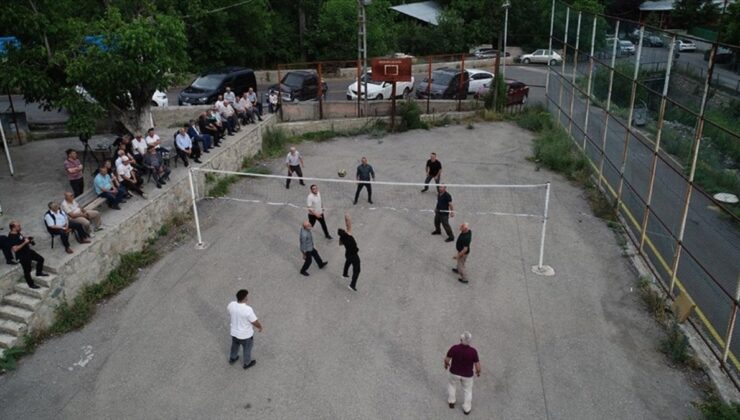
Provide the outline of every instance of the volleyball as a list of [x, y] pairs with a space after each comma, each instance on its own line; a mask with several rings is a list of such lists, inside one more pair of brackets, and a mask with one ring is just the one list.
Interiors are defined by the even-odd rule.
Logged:
[[346, 169], [342, 169], [338, 171], [338, 176], [340, 177], [344, 177], [348, 174], [347, 173]]

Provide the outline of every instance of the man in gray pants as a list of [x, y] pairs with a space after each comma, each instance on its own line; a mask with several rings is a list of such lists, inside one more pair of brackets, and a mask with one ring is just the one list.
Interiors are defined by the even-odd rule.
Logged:
[[357, 181], [359, 181], [353, 203], [356, 205], [359, 197], [360, 192], [363, 187], [367, 189], [368, 195], [368, 203], [372, 204], [372, 185], [369, 181], [375, 181], [375, 175], [373, 167], [369, 165], [366, 157], [362, 157], [361, 161], [361, 165], [357, 166], [356, 177]]
[[321, 270], [327, 263], [322, 260], [318, 252], [314, 247], [311, 229], [313, 228], [311, 224], [308, 220], [304, 220], [300, 235], [300, 248], [304, 259], [304, 263], [300, 271], [301, 274], [305, 276], [309, 276], [307, 270], [310, 266], [313, 258], [315, 259]]

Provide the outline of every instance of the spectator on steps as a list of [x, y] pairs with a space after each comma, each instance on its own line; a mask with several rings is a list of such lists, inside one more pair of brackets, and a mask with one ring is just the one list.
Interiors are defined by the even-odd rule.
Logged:
[[75, 197], [81, 195], [84, 190], [84, 179], [83, 166], [78, 159], [76, 150], [68, 149], [66, 152], [67, 158], [64, 163], [64, 167], [71, 187], [74, 193]]
[[222, 120], [227, 129], [228, 135], [233, 135], [237, 130], [237, 123], [236, 114], [233, 107], [229, 101], [225, 100], [223, 103], [221, 114]]
[[196, 163], [202, 163], [200, 160], [200, 150], [196, 144], [193, 144], [191, 139], [186, 132], [187, 125], [183, 126], [176, 135], [175, 144], [177, 155], [183, 160], [185, 167], [189, 166], [189, 158], [193, 158]]
[[33, 250], [30, 246], [35, 245], [33, 236], [24, 237], [21, 232], [21, 225], [18, 221], [14, 220], [9, 223], [9, 230], [8, 241], [12, 251], [21, 264], [26, 282], [30, 288], [35, 289], [40, 288], [34, 281], [31, 275], [32, 261], [36, 261], [36, 276], [41, 277], [50, 276], [43, 271], [44, 258]]
[[72, 222], [80, 224], [90, 237], [94, 237], [94, 232], [102, 229], [102, 224], [100, 214], [97, 210], [86, 210], [80, 207], [71, 192], [64, 192], [64, 199], [60, 205], [61, 209], [66, 213]]
[[146, 153], [147, 153], [148, 145], [140, 132], [136, 132], [134, 138], [131, 142], [133, 155], [134, 158], [138, 164], [142, 164], [143, 158]]
[[69, 233], [74, 233], [79, 243], [91, 243], [81, 224], [70, 221], [66, 213], [60, 209], [59, 204], [49, 201], [48, 206], [49, 210], [44, 214], [44, 221], [49, 232], [52, 236], [59, 235], [67, 253], [69, 254], [74, 253], [70, 246], [69, 237]]

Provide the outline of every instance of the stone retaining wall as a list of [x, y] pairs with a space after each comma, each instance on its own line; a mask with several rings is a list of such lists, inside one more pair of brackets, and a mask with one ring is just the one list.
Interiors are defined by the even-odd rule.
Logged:
[[[319, 103], [315, 101], [309, 101], [298, 103], [283, 103], [282, 122], [307, 121], [319, 121]], [[324, 119], [357, 118], [357, 103], [353, 101], [324, 101], [321, 105]], [[429, 103], [429, 114], [434, 114], [454, 112], [458, 112], [458, 100], [434, 100]], [[369, 101], [368, 106], [368, 116], [373, 117], [389, 116], [391, 112], [391, 101]], [[469, 111], [484, 107], [482, 101], [469, 99], [460, 101], [461, 111]], [[418, 105], [422, 112], [426, 112], [426, 100], [416, 100]], [[403, 100], [397, 100], [397, 109]], [[365, 111], [363, 103], [360, 111]]]

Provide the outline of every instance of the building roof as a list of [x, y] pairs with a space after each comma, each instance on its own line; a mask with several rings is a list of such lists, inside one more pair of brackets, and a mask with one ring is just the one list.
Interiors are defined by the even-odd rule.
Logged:
[[[669, 12], [674, 10], [674, 0], [658, 0], [656, 1], [646, 1], [642, 3], [639, 7], [640, 11], [660, 11]], [[713, 3], [721, 9], [724, 5], [724, 0], [712, 0]], [[735, 0], [729, 0], [728, 4], [729, 3], [733, 3]]]
[[438, 19], [442, 10], [439, 4], [435, 1], [423, 1], [419, 2], [406, 4], [390, 7], [394, 10], [398, 12], [412, 17], [435, 26], [438, 25]]

